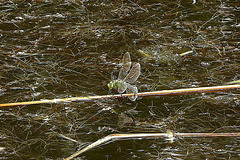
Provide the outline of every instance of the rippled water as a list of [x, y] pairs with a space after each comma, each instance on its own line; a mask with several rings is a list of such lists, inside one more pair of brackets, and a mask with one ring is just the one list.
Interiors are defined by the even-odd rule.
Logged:
[[[111, 75], [117, 76], [120, 69], [119, 64], [124, 53], [129, 52], [133, 61], [141, 64], [142, 72], [136, 84], [140, 92], [184, 88], [224, 85], [231, 81], [240, 80], [239, 31], [239, 1], [233, 1], [105, 1], [39, 1], [6, 1], [0, 2], [0, 11], [1, 15], [0, 24], [0, 103], [5, 103], [70, 97], [94, 95], [104, 95], [109, 93], [107, 85], [111, 80]], [[0, 135], [0, 152], [2, 159], [55, 159], [66, 158], [75, 152], [83, 145], [89, 144], [112, 133], [128, 133], [157, 132], [164, 133], [169, 129], [175, 132], [213, 132], [222, 133], [239, 132], [239, 91], [217, 93], [175, 96], [140, 98], [134, 103], [127, 99], [117, 100], [107, 100], [92, 102], [80, 102], [36, 105], [0, 108]], [[150, 140], [133, 140], [113, 142], [91, 150], [79, 156], [83, 159], [207, 159], [238, 159], [240, 153], [239, 138], [189, 138], [175, 139], [172, 144], [164, 138]], [[69, 137], [79, 142], [70, 141], [63, 136]], [[193, 53], [180, 56], [189, 50]]]

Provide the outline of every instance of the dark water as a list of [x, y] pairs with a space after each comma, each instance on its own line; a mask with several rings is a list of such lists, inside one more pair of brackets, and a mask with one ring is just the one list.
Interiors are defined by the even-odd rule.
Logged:
[[[5, 103], [93, 95], [103, 95], [108, 94], [107, 84], [111, 79], [111, 74], [117, 75], [119, 70], [119, 64], [124, 53], [129, 52], [133, 61], [141, 64], [141, 74], [137, 82], [139, 92], [182, 88], [224, 85], [229, 82], [240, 79], [239, 32], [240, 25], [239, 12], [240, 6], [238, 0], [226, 1], [175, 1], [40, 1], [0, 1], [0, 18], [0, 103]], [[17, 107], [0, 108], [0, 138], [0, 152], [2, 159], [59, 159], [68, 157], [79, 149], [83, 145], [89, 144], [112, 133], [120, 133], [165, 132], [169, 129], [175, 132], [215, 132], [219, 133], [239, 132], [240, 119], [239, 106], [239, 91], [234, 91], [230, 93], [215, 93], [209, 94], [143, 98], [133, 102], [126, 100], [108, 100], [93, 102], [46, 104]], [[151, 140], [133, 140], [113, 142], [91, 150], [79, 156], [84, 159], [238, 159], [240, 155], [239, 138], [187, 138], [177, 139], [172, 143], [163, 138]], [[62, 135], [69, 137], [79, 142], [77, 143], [66, 139]], [[188, 51], [194, 52], [181, 56], [180, 54]]]

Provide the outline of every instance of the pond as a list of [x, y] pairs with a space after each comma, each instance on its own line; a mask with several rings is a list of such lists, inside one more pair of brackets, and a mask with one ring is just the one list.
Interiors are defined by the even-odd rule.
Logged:
[[[13, 1], [0, 1], [1, 18], [0, 23], [0, 104], [7, 103], [21, 102], [112, 94], [107, 85], [110, 81], [117, 77], [121, 68], [121, 61], [125, 53], [129, 52], [133, 64], [139, 63], [141, 67], [141, 73], [135, 84], [139, 93], [143, 92], [189, 88], [217, 86], [221, 86], [240, 79], [239, 29], [240, 25], [239, 4], [238, 0], [226, 1], [200, 1], [196, 0], [180, 1], [127, 1], [120, 1], [36, 0], [29, 1], [15, 0]], [[231, 133], [240, 132], [239, 89], [229, 92], [207, 93], [188, 95], [181, 95], [158, 97], [138, 97], [134, 102], [126, 98], [78, 102], [68, 102], [8, 107], [0, 107], [0, 152], [2, 159], [62, 159], [70, 156], [80, 149], [110, 134], [125, 133], [165, 133], [169, 130], [176, 133]], [[238, 159], [240, 154], [240, 139], [236, 137], [214, 137], [210, 138], [177, 138], [170, 142], [165, 138], [143, 139], [133, 139], [121, 141], [113, 141], [89, 150], [77, 157], [83, 159], [214, 159]]]

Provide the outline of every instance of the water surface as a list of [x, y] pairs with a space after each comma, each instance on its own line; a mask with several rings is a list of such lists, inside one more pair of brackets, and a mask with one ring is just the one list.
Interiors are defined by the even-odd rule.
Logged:
[[[136, 84], [140, 92], [160, 90], [223, 85], [231, 81], [240, 80], [239, 53], [239, 5], [238, 1], [186, 1], [48, 1], [5, 1], [0, 3], [1, 16], [0, 27], [0, 103], [5, 103], [82, 96], [108, 94], [107, 83], [111, 82], [111, 74], [117, 76], [120, 69], [119, 64], [124, 53], [129, 52], [133, 62], [141, 64], [142, 72]], [[8, 159], [59, 159], [68, 157], [75, 152], [83, 145], [89, 144], [112, 133], [122, 133], [165, 132], [169, 129], [175, 132], [218, 132], [222, 133], [239, 132], [239, 91], [217, 93], [175, 96], [140, 98], [134, 103], [127, 99], [119, 100], [108, 100], [93, 102], [81, 102], [37, 105], [1, 108], [0, 112], [1, 138], [0, 147], [4, 147], [0, 151], [1, 157]], [[172, 143], [163, 138], [151, 140], [139, 140], [119, 141], [107, 144], [89, 151], [79, 156], [83, 159], [198, 159], [238, 159], [240, 152], [239, 138], [187, 138], [177, 139]], [[72, 138], [79, 143], [66, 139], [62, 135]], [[179, 55], [189, 51], [193, 52], [183, 56]]]

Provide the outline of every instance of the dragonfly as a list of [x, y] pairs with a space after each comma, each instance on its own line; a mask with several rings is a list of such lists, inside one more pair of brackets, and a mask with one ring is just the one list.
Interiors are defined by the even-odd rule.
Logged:
[[[120, 93], [124, 93], [126, 90], [126, 93], [131, 94], [129, 93], [134, 93], [134, 95], [133, 96], [129, 96], [129, 98], [131, 101], [135, 101], [137, 98], [138, 89], [133, 83], [137, 80], [141, 73], [140, 68], [141, 68], [139, 63], [135, 63], [131, 68], [131, 59], [130, 54], [127, 52], [126, 52], [123, 57], [122, 62], [122, 67], [116, 80], [112, 80], [108, 85], [110, 91], [117, 91]], [[130, 67], [131, 69], [130, 71]]]

